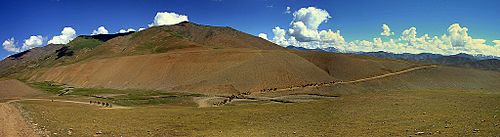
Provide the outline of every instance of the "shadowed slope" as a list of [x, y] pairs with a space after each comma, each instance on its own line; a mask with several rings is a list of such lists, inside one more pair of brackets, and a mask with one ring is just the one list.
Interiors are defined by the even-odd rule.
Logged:
[[398, 60], [383, 59], [370, 57], [360, 56], [349, 54], [343, 54], [327, 52], [314, 51], [310, 51], [290, 50], [290, 52], [294, 53], [304, 58], [313, 63], [320, 68], [329, 73], [329, 75], [337, 79], [342, 80], [350, 80], [362, 78], [384, 74], [389, 73], [419, 65], [414, 63]]
[[64, 45], [54, 44], [50, 44], [44, 47], [39, 47], [22, 52], [12, 55], [8, 57], [1, 61], [0, 62], [0, 76], [6, 75], [8, 74], [17, 72], [17, 70], [15, 69], [26, 67], [28, 67], [29, 62], [34, 62], [40, 60], [42, 60], [47, 56], [55, 53], [55, 51], [63, 46]]
[[439, 66], [436, 68], [424, 69], [410, 72], [400, 75], [362, 82], [357, 83], [345, 84], [327, 87], [323, 87], [316, 89], [307, 89], [300, 91], [294, 91], [300, 93], [305, 92], [309, 93], [330, 94], [350, 94], [358, 92], [399, 91], [438, 90], [454, 90], [459, 91], [478, 90], [482, 90], [486, 89], [491, 90], [495, 90], [500, 89], [500, 73], [493, 71], [485, 71], [474, 69], [467, 69], [443, 66]]
[[471, 68], [475, 68], [479, 69], [488, 70], [496, 71], [500, 72], [500, 60], [496, 59], [485, 59], [487, 60], [482, 60], [469, 62], [456, 64], [452, 64], [452, 66], [462, 67]]

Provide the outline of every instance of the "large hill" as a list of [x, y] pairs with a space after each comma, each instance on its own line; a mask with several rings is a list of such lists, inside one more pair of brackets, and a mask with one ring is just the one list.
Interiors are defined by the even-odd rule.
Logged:
[[[96, 36], [81, 36], [65, 45], [51, 45], [30, 50], [10, 57], [0, 63], [1, 75], [31, 81], [52, 81], [82, 87], [90, 87], [124, 89], [148, 89], [174, 91], [197, 92], [207, 94], [227, 95], [261, 91], [262, 89], [279, 88], [316, 83], [352, 80], [381, 75], [419, 66], [424, 64], [392, 59], [385, 59], [355, 55], [312, 51], [288, 50], [261, 38], [227, 27], [218, 27], [201, 25], [187, 22], [183, 22], [175, 25], [152, 27], [142, 31], [123, 34], [100, 35]], [[491, 88], [493, 84], [488, 84], [499, 80], [488, 81], [481, 80], [483, 75], [500, 76], [499, 72], [479, 71], [477, 76], [473, 75], [460, 76], [461, 69], [443, 69], [439, 68], [420, 72], [419, 78], [406, 76], [396, 79], [396, 84], [390, 82], [386, 85], [379, 87], [402, 87], [390, 85], [398, 85], [409, 83], [416, 86], [420, 82], [439, 80], [444, 83], [460, 84], [475, 81], [485, 84], [487, 88]], [[457, 80], [447, 83], [445, 79], [450, 76], [456, 79], [467, 79], [463, 81]], [[414, 86], [403, 86], [409, 89]]]

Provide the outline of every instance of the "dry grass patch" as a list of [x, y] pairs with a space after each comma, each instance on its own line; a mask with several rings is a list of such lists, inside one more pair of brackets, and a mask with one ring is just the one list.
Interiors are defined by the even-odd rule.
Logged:
[[22, 103], [23, 108], [29, 111], [34, 120], [51, 131], [65, 134], [70, 127], [74, 130], [74, 136], [91, 136], [101, 131], [104, 136], [120, 135], [129, 136], [306, 136], [404, 136], [413, 135], [418, 132], [423, 132], [427, 135], [458, 136], [494, 136], [500, 134], [500, 94], [486, 94], [482, 91], [399, 91], [397, 92], [386, 92], [364, 93], [342, 96], [335, 99], [301, 103], [265, 103], [249, 105], [235, 105], [212, 108], [206, 108], [171, 106], [140, 107], [132, 109], [100, 109], [95, 107], [71, 104], [63, 104], [47, 102], [26, 101]]

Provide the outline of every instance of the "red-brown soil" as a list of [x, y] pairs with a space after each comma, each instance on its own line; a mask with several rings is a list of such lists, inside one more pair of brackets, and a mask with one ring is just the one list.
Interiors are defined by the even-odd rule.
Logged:
[[29, 127], [29, 126], [22, 116], [20, 111], [13, 106], [14, 105], [4, 103], [0, 103], [0, 136], [3, 137], [37, 137], [37, 136], [33, 129]]
[[20, 81], [12, 79], [7, 79], [9, 80], [0, 80], [0, 100], [9, 99], [13, 99], [25, 97], [32, 97], [40, 94], [42, 93], [35, 89], [34, 89], [31, 87]]
[[262, 89], [268, 87], [275, 87], [307, 83], [321, 81], [330, 81], [334, 78], [310, 62], [294, 54], [281, 50], [260, 50], [238, 49], [220, 49], [216, 50], [183, 50], [160, 54], [132, 56], [102, 59], [53, 68], [46, 71], [42, 71], [30, 79], [41, 82], [46, 80], [86, 87], [99, 87], [123, 89], [128, 88], [172, 90], [189, 91], [193, 90], [199, 92], [221, 94], [235, 94], [248, 91]]

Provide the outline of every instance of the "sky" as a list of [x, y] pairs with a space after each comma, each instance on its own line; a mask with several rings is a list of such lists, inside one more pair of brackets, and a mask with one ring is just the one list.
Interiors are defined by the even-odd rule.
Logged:
[[418, 53], [455, 54], [459, 53], [480, 54], [500, 56], [500, 5], [500, 0], [490, 0], [465, 1], [457, 0], [422, 0], [416, 1], [402, 0], [298, 0], [146, 0], [8, 0], [1, 0], [0, 17], [2, 21], [0, 27], [0, 39], [3, 47], [0, 51], [0, 58], [33, 48], [47, 45], [48, 43], [65, 44], [78, 35], [86, 35], [106, 33], [116, 33], [120, 31], [135, 30], [157, 25], [169, 25], [186, 20], [199, 24], [231, 27], [253, 35], [264, 37], [270, 41], [282, 46], [294, 45], [312, 49], [334, 47], [343, 52], [359, 52], [384, 51], [396, 53]]

